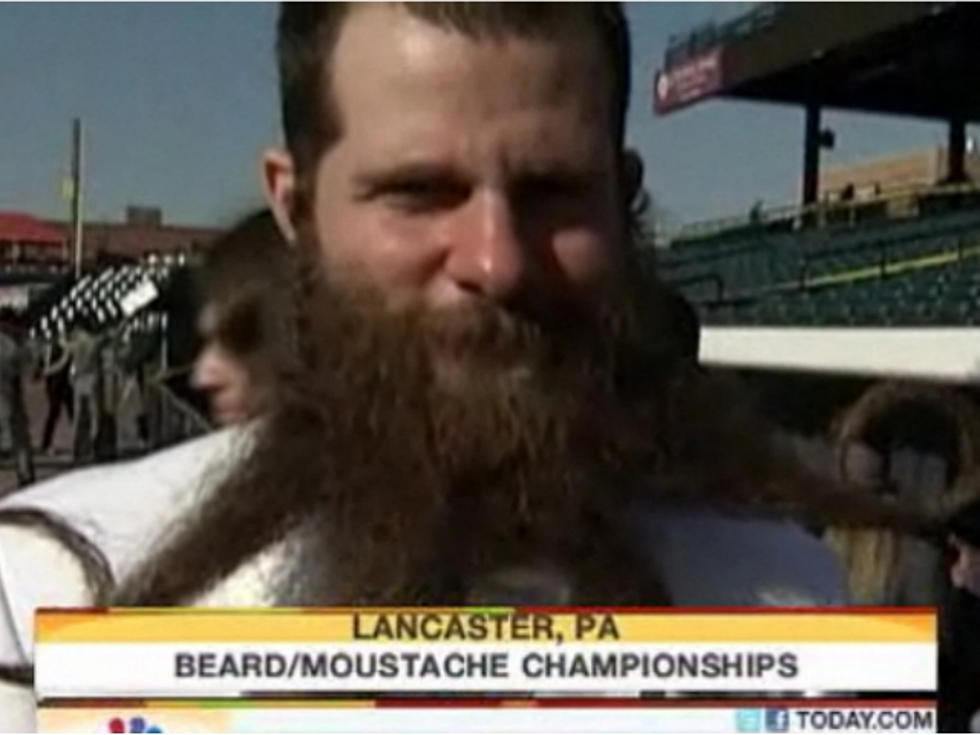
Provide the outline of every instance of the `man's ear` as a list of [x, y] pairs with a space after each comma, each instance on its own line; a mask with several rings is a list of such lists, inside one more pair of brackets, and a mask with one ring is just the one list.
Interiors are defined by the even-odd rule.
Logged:
[[627, 205], [632, 203], [642, 188], [643, 182], [644, 167], [641, 157], [635, 150], [627, 149], [622, 153], [621, 182], [623, 192]]
[[269, 148], [262, 154], [262, 180], [265, 196], [279, 228], [288, 243], [294, 243], [296, 238], [296, 229], [292, 217], [296, 186], [295, 173], [292, 159], [288, 152], [279, 148]]

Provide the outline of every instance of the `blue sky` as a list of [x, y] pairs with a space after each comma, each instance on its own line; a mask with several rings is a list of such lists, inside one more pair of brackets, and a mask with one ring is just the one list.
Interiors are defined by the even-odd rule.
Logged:
[[[89, 218], [120, 219], [127, 203], [162, 206], [168, 223], [227, 224], [260, 200], [257, 159], [262, 147], [279, 137], [272, 45], [276, 6], [264, 3], [108, 3], [4, 4], [0, 4], [0, 209], [24, 210], [47, 216], [65, 216], [68, 205], [59, 198], [59, 182], [68, 170], [71, 117], [84, 118], [87, 144], [86, 214]], [[668, 36], [705, 21], [726, 19], [750, 7], [750, 3], [634, 3], [627, 7], [634, 35], [634, 89], [627, 136], [646, 161], [648, 189], [673, 219], [688, 221], [745, 212], [757, 198], [773, 205], [797, 199], [802, 158], [803, 111], [792, 107], [724, 101], [705, 103], [660, 119], [651, 112], [652, 74], [662, 60]], [[838, 133], [838, 148], [822, 160], [833, 163], [943, 142], [946, 130], [940, 123], [828, 112], [823, 121]]]

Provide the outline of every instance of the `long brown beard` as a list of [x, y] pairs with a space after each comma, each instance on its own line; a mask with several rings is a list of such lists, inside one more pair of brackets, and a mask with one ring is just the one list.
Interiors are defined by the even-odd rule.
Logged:
[[[372, 293], [329, 283], [307, 264], [307, 289], [300, 299], [301, 358], [281, 372], [274, 409], [259, 429], [255, 449], [149, 563], [120, 590], [116, 601], [123, 604], [172, 604], [192, 598], [263, 548], [302, 524], [308, 541], [291, 586], [301, 603], [446, 603], [463, 600], [472, 581], [502, 566], [541, 563], [571, 569], [573, 578], [588, 570], [594, 580], [575, 580], [575, 589], [595, 602], [609, 602], [613, 585], [607, 583], [613, 565], [629, 568], [611, 518], [621, 504], [607, 470], [618, 465], [611, 425], [621, 421], [618, 364], [636, 363], [621, 353], [637, 325], [637, 316], [621, 304], [591, 315], [573, 312], [521, 313], [479, 304], [445, 313], [418, 310], [388, 315]], [[649, 341], [643, 352], [660, 350], [646, 379], [654, 385], [671, 360], [672, 348], [667, 341], [655, 348]], [[451, 365], [456, 378], [437, 375], [439, 364]]]
[[[577, 604], [664, 604], [670, 601], [646, 563], [641, 573], [631, 545], [620, 538], [617, 517], [630, 501], [668, 498], [708, 502], [734, 512], [755, 515], [793, 515], [804, 520], [913, 527], [917, 518], [891, 508], [849, 506], [854, 496], [812, 476], [773, 448], [767, 427], [731, 389], [707, 378], [679, 356], [658, 307], [655, 281], [591, 318], [570, 311], [543, 319], [486, 305], [446, 314], [413, 311], [396, 316], [387, 314], [373, 294], [327, 284], [316, 268], [306, 268], [308, 287], [299, 300], [300, 359], [282, 368], [274, 409], [259, 429], [254, 451], [114, 598], [115, 604], [164, 605], [188, 602], [274, 542], [301, 528], [305, 543], [283, 588], [287, 604], [458, 604], [466, 601], [473, 586], [499, 568], [533, 565], [556, 568], [568, 577]], [[460, 376], [451, 389], [435, 367], [448, 350]]]

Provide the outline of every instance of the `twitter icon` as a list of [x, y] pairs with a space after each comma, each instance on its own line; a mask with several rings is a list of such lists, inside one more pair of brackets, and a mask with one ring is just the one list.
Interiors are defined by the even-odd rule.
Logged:
[[763, 710], [759, 709], [738, 709], [736, 713], [735, 728], [738, 733], [756, 733], [761, 732], [763, 719]]

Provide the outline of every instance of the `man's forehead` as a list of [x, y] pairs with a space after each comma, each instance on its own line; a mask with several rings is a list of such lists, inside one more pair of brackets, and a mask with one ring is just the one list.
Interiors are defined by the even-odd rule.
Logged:
[[464, 75], [475, 86], [499, 83], [499, 67], [486, 61], [519, 61], [535, 75], [508, 78], [506, 86], [516, 93], [529, 91], [537, 84], [548, 83], [556, 95], [573, 88], [588, 87], [590, 99], [606, 99], [609, 95], [601, 94], [601, 85], [610, 84], [612, 74], [601, 51], [598, 33], [583, 22], [567, 23], [548, 34], [531, 34], [505, 30], [478, 35], [468, 34], [414, 15], [401, 5], [378, 3], [351, 12], [342, 27], [329, 66], [333, 75], [328, 81], [331, 89], [340, 92], [362, 88], [364, 84], [390, 83], [395, 87], [425, 80], [429, 85], [454, 84]]
[[519, 129], [525, 139], [562, 137], [607, 136], [612, 119], [612, 95], [601, 91], [611, 83], [596, 41], [585, 32], [533, 38], [503, 33], [477, 38], [435, 25], [397, 6], [375, 5], [351, 13], [333, 55], [331, 89], [346, 134], [410, 138], [427, 148], [429, 143], [447, 143], [445, 126], [465, 128], [472, 122], [484, 127], [492, 120], [503, 120]]
[[[551, 42], [564, 39], [578, 46], [584, 37], [592, 36], [597, 40], [602, 33], [593, 13], [588, 9], [589, 3], [575, 4], [571, 3], [537, 4], [537, 8], [529, 8], [533, 3], [519, 4], [525, 12], [497, 12], [508, 3], [460, 3], [442, 2], [424, 3], [384, 2], [349, 3], [340, 26], [340, 36], [357, 24], [390, 33], [396, 33], [407, 28], [423, 26], [466, 38], [475, 43], [519, 37], [529, 40]], [[439, 12], [449, 6], [460, 12]]]

